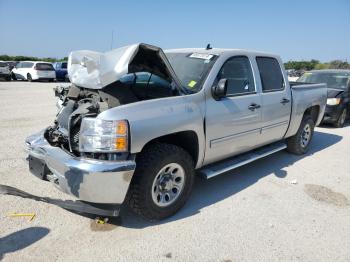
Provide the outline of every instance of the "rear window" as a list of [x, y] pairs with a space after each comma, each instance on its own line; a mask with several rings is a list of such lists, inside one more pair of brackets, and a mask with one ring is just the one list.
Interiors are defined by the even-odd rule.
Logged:
[[62, 68], [63, 69], [67, 69], [67, 63], [62, 63], [61, 69]]
[[7, 67], [7, 63], [1, 62], [0, 63], [0, 67]]
[[36, 66], [36, 70], [47, 70], [51, 71], [55, 69], [53, 67], [52, 64], [46, 63], [37, 63]]
[[282, 73], [281, 68], [278, 62], [275, 58], [267, 57], [257, 57], [256, 59], [258, 66], [259, 71], [262, 84], [262, 88], [264, 92], [268, 92], [280, 90], [284, 89], [284, 81]]

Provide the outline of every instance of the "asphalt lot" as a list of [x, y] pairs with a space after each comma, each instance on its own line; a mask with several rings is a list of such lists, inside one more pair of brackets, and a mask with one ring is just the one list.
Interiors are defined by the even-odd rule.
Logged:
[[[328, 126], [317, 128], [309, 155], [298, 157], [282, 151], [229, 173], [210, 180], [196, 179], [194, 191], [188, 203], [177, 215], [159, 223], [151, 223], [144, 221], [126, 209], [122, 209], [122, 218], [111, 221], [111, 224], [98, 225], [90, 217], [79, 215], [45, 203], [11, 196], [0, 195], [0, 260], [11, 261], [122, 261], [350, 261], [350, 124], [342, 129], [336, 129]], [[13, 186], [36, 195], [68, 199], [68, 196], [60, 192], [48, 183], [41, 181], [29, 173], [25, 158], [24, 141], [25, 137], [42, 129], [52, 123], [56, 111], [55, 100], [52, 89], [57, 83], [31, 83], [19, 82], [0, 82], [0, 180], [0, 184]], [[26, 217], [9, 217], [8, 213], [35, 213], [36, 217], [31, 221]]]

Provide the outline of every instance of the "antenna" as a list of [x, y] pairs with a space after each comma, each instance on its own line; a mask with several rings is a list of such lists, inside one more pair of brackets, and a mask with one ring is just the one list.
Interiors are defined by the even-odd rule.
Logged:
[[114, 30], [112, 30], [111, 41], [110, 49], [112, 50], [113, 48], [114, 32]]

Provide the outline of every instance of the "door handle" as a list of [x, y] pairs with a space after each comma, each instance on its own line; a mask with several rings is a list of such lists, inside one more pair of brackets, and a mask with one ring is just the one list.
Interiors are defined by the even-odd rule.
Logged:
[[290, 102], [290, 100], [286, 98], [284, 98], [279, 102], [282, 103], [283, 105]]
[[249, 110], [254, 111], [256, 109], [260, 108], [261, 106], [255, 103], [252, 103], [248, 108]]

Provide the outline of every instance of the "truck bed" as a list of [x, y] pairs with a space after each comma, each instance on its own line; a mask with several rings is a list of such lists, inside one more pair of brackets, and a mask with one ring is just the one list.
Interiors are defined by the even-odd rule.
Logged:
[[304, 113], [307, 108], [314, 107], [318, 108], [319, 112], [319, 116], [315, 124], [319, 125], [323, 117], [325, 109], [327, 97], [327, 88], [326, 84], [308, 84], [296, 82], [290, 82], [291, 91], [292, 95], [292, 104], [291, 119], [288, 130], [285, 137], [289, 137], [294, 135], [297, 131], [300, 125]]

